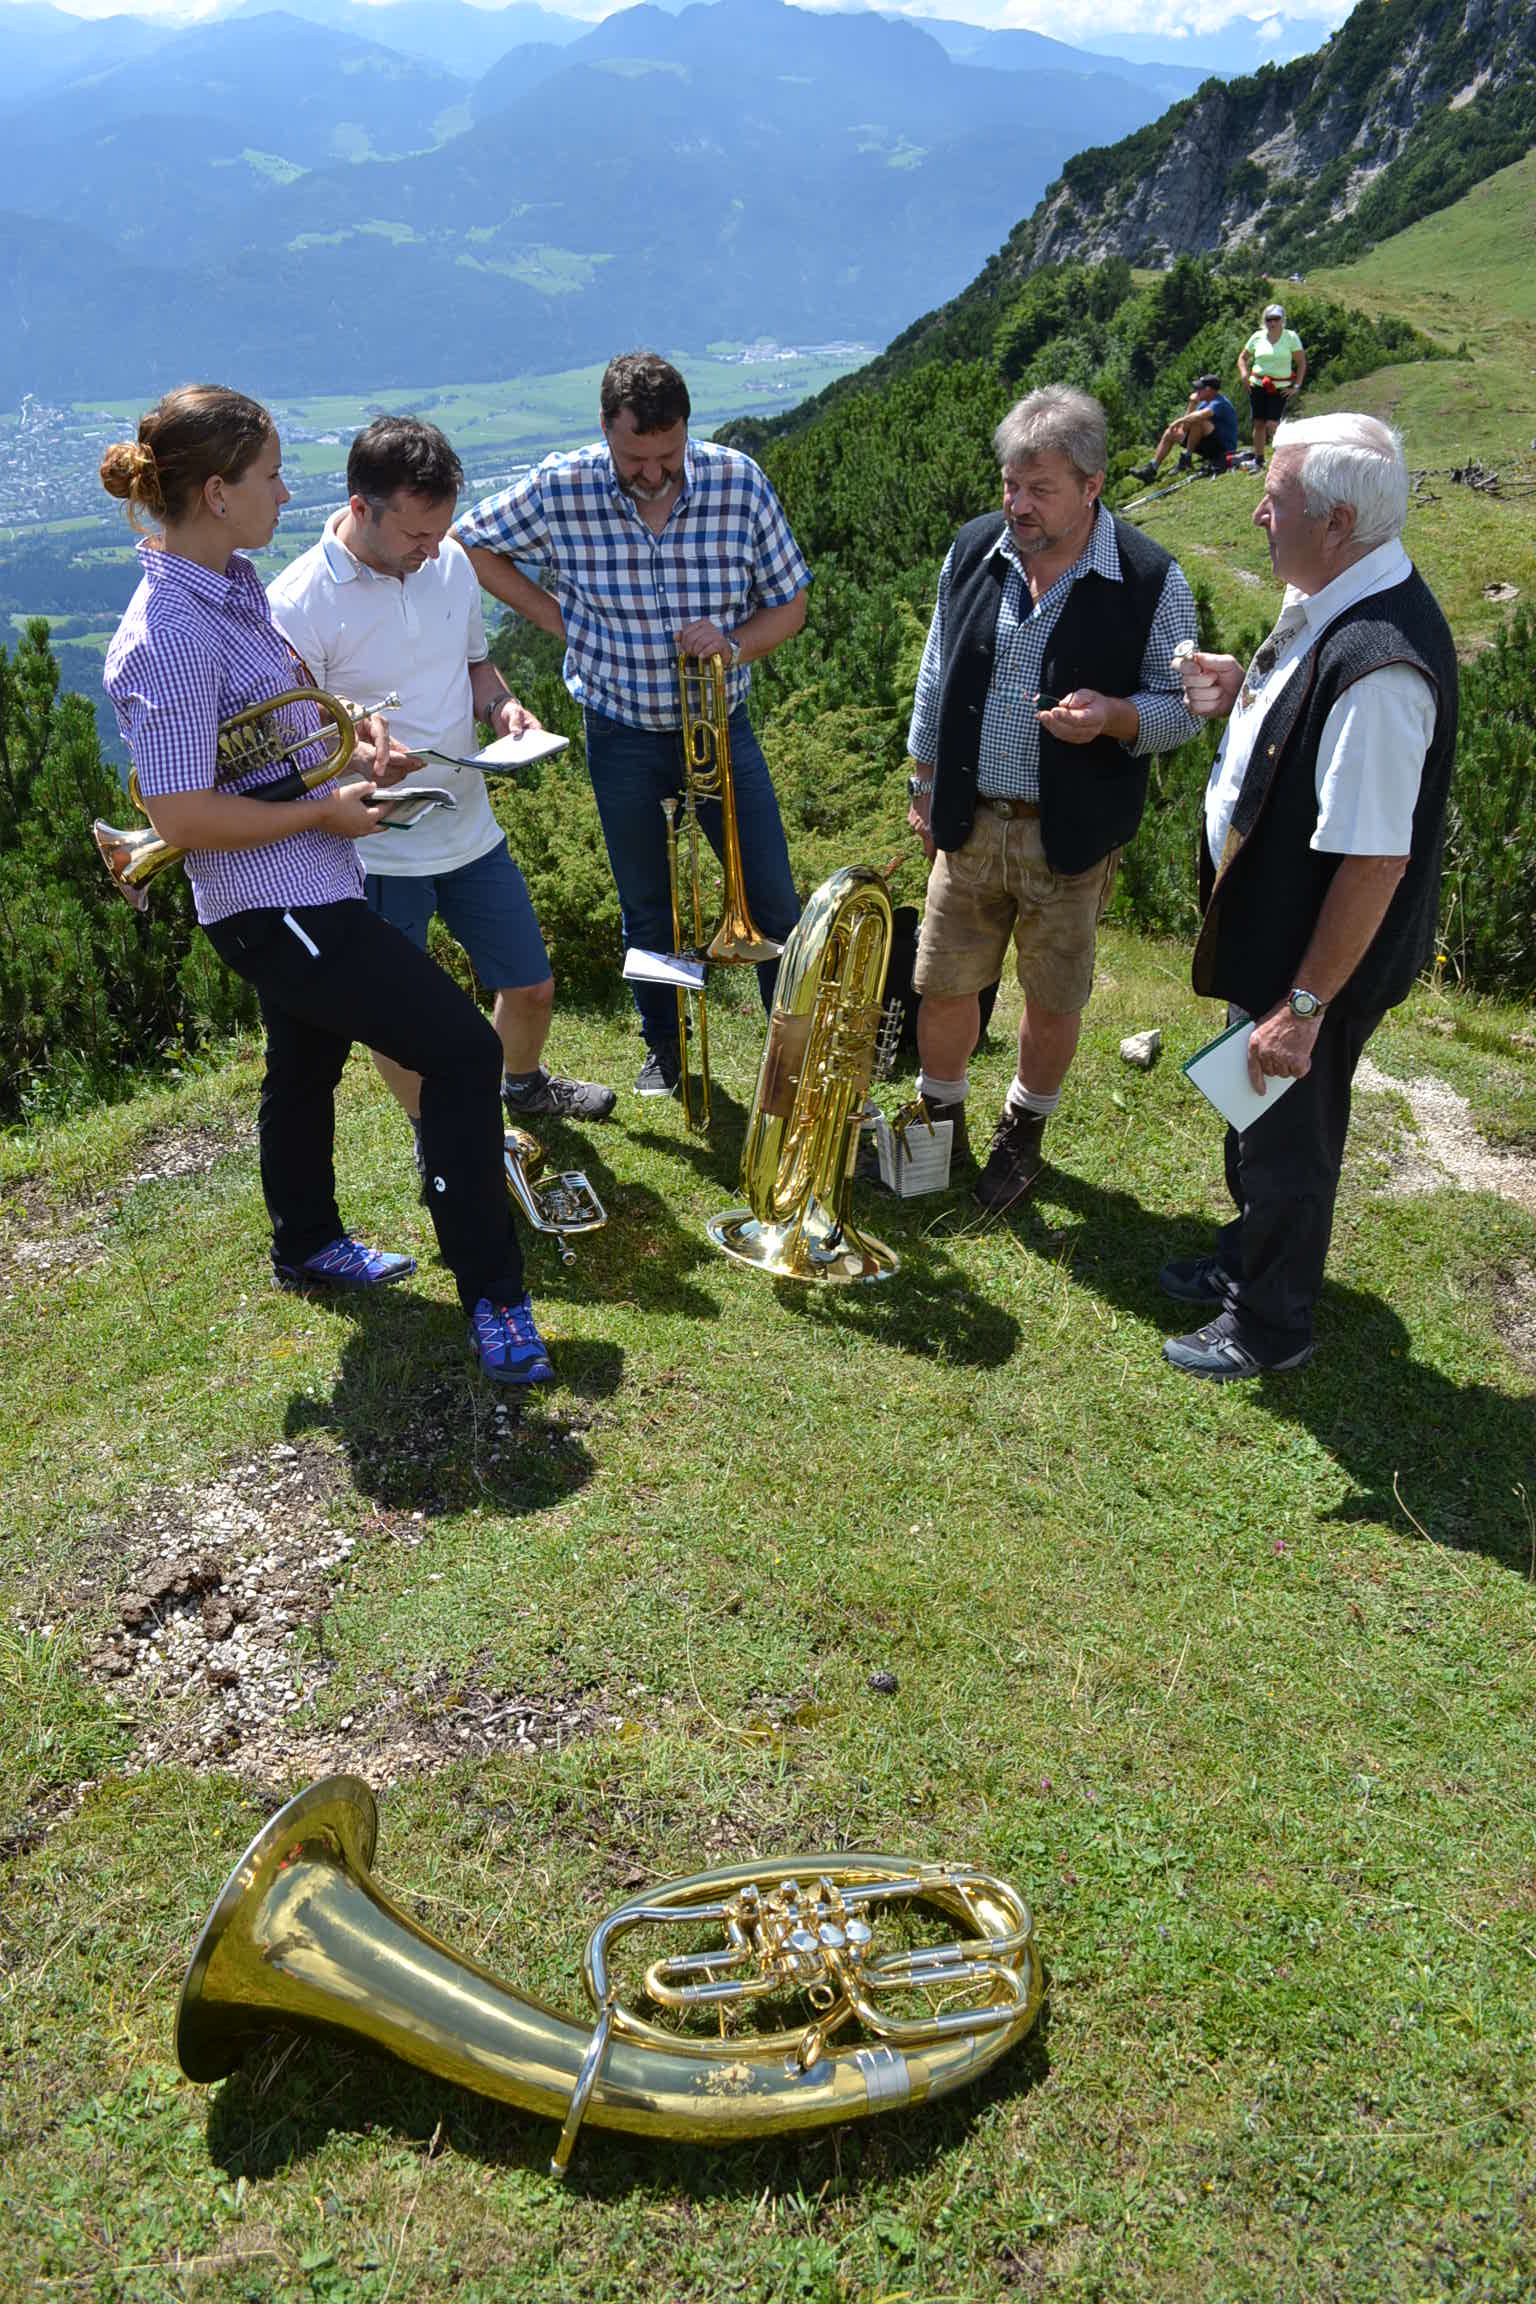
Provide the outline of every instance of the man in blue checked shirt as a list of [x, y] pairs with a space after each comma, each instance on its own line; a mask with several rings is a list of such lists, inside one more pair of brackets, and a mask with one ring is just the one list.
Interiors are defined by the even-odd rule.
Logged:
[[[620, 902], [625, 949], [671, 950], [672, 919], [662, 798], [683, 788], [676, 650], [728, 659], [731, 759], [748, 903], [765, 935], [783, 941], [800, 911], [775, 795], [747, 712], [748, 666], [801, 630], [811, 575], [768, 479], [740, 452], [689, 438], [690, 398], [682, 374], [653, 352], [636, 352], [609, 362], [599, 395], [602, 440], [578, 451], [552, 455], [508, 489], [474, 507], [454, 528], [486, 591], [565, 643], [564, 678], [583, 709], [588, 766]], [[675, 1094], [680, 1071], [676, 998], [665, 986], [633, 986], [648, 1054], [635, 1086], [641, 1095]], [[718, 851], [719, 806], [706, 803], [699, 818]], [[764, 1008], [771, 1008], [776, 960], [758, 970]], [[549, 591], [520, 571], [518, 561], [540, 565], [552, 579]]]
[[917, 958], [919, 1090], [931, 1116], [953, 1120], [955, 1153], [966, 1156], [967, 1065], [980, 1033], [978, 993], [997, 978], [1011, 936], [1024, 998], [1016, 1071], [975, 1194], [983, 1209], [1001, 1213], [1030, 1190], [1042, 1164], [1042, 1137], [1075, 1052], [1092, 981], [1097, 926], [1109, 899], [1120, 850], [1137, 829], [1146, 797], [1147, 759], [1197, 734], [1171, 661], [1176, 646], [1196, 639], [1195, 605], [1181, 570], [1161, 547], [1104, 509], [1105, 412], [1087, 393], [1051, 385], [1016, 403], [993, 435], [1002, 477], [1002, 510], [966, 524], [945, 561], [919, 678], [910, 733], [909, 821], [933, 863]]

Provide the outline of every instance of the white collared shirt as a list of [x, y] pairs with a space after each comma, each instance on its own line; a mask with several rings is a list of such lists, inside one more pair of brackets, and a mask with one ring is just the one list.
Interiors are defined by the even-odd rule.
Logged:
[[[267, 592], [275, 622], [308, 665], [316, 684], [365, 706], [396, 690], [401, 706], [388, 715], [392, 736], [409, 750], [431, 745], [453, 756], [472, 757], [478, 748], [469, 668], [487, 656], [478, 583], [464, 550], [452, 537], [445, 538], [437, 557], [402, 579], [373, 570], [347, 549], [337, 534], [340, 511], [328, 520], [321, 539], [272, 581]], [[381, 832], [355, 844], [365, 871], [387, 877], [438, 875], [479, 859], [505, 838], [490, 808], [485, 778], [474, 770], [451, 770], [431, 761], [398, 788], [421, 784], [452, 790], [457, 807], [437, 810], [406, 833]]]
[[[1435, 726], [1436, 700], [1432, 685], [1414, 667], [1398, 664], [1378, 668], [1350, 686], [1326, 717], [1315, 764], [1318, 815], [1309, 845], [1318, 852], [1398, 857], [1410, 853], [1412, 820], [1424, 762]], [[1313, 596], [1287, 587], [1280, 620], [1292, 627], [1267, 678], [1254, 690], [1245, 681], [1214, 762], [1205, 798], [1206, 835], [1211, 857], [1219, 865], [1258, 731], [1287, 684], [1334, 620], [1361, 600], [1404, 583], [1413, 565], [1396, 537], [1369, 552]]]

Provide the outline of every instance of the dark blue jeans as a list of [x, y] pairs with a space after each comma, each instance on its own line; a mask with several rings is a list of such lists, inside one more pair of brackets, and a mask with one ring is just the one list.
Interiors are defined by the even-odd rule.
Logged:
[[[683, 791], [683, 758], [679, 732], [640, 729], [589, 709], [584, 714], [588, 767], [620, 903], [624, 946], [668, 953], [674, 948], [663, 798]], [[746, 893], [752, 917], [765, 935], [782, 942], [798, 922], [800, 911], [778, 807], [765, 761], [744, 704], [729, 717], [731, 763]], [[646, 1044], [653, 1049], [677, 1048], [677, 996], [667, 987], [635, 983], [632, 988]], [[700, 807], [700, 824], [717, 856], [721, 845], [720, 808], [714, 801]], [[777, 960], [762, 964], [757, 971], [764, 1010], [771, 1010]], [[686, 906], [686, 843], [680, 853]], [[685, 911], [684, 942], [691, 942], [691, 920]]]

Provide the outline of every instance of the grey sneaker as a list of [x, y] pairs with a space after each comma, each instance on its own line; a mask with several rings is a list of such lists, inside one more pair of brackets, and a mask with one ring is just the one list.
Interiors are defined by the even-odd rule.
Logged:
[[544, 1116], [594, 1122], [609, 1118], [616, 1102], [616, 1092], [608, 1086], [555, 1075], [541, 1067], [531, 1083], [515, 1090], [509, 1077], [503, 1079], [502, 1100], [509, 1115], [516, 1119]]
[[976, 1202], [989, 1213], [1003, 1213], [1031, 1190], [1043, 1165], [1042, 1142], [1046, 1121], [1044, 1116], [1027, 1112], [1018, 1115], [1005, 1109], [996, 1126], [986, 1163], [975, 1187]]
[[635, 1083], [635, 1093], [643, 1097], [666, 1097], [678, 1094], [681, 1075], [679, 1054], [675, 1048], [658, 1048], [649, 1051]]
[[1162, 1357], [1181, 1372], [1194, 1377], [1217, 1382], [1248, 1379], [1268, 1373], [1291, 1371], [1305, 1366], [1314, 1356], [1315, 1345], [1311, 1342], [1277, 1361], [1261, 1362], [1239, 1336], [1232, 1315], [1223, 1312], [1215, 1321], [1185, 1336], [1165, 1340]]

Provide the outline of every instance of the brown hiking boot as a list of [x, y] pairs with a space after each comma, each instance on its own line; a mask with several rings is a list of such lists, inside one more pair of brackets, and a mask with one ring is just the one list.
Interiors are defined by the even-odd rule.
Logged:
[[977, 1203], [989, 1213], [1002, 1213], [1029, 1193], [1043, 1165], [1042, 1144], [1046, 1116], [1027, 1112], [1016, 1114], [1005, 1109], [995, 1129], [987, 1160], [974, 1190]]

